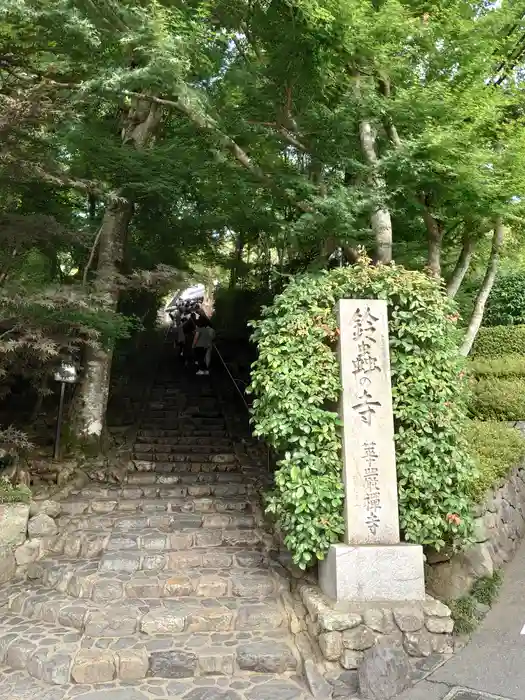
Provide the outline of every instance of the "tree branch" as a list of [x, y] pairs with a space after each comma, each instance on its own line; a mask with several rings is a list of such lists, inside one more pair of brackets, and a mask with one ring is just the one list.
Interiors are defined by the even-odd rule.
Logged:
[[462, 247], [452, 274], [446, 286], [446, 292], [449, 297], [454, 298], [458, 291], [469, 268], [474, 248], [474, 239], [467, 233], [465, 233], [462, 243]]
[[87, 284], [88, 274], [94, 259], [96, 252], [102, 233], [102, 225], [97, 233], [91, 249], [89, 257], [84, 270], [82, 283], [85, 287]]
[[503, 240], [504, 232], [503, 224], [499, 216], [495, 223], [492, 241], [492, 247], [485, 274], [483, 281], [477, 295], [472, 313], [464, 339], [459, 352], [465, 357], [469, 354], [482, 322], [484, 310], [496, 277], [500, 251]]
[[[384, 127], [388, 137], [392, 144], [397, 148], [401, 147], [402, 143], [396, 128], [390, 115], [386, 115], [384, 119]], [[389, 76], [381, 75], [378, 82], [380, 93], [387, 99], [389, 99], [391, 95], [391, 86]]]
[[[103, 92], [125, 96], [172, 108], [183, 114], [201, 131], [209, 133], [215, 136], [220, 146], [231, 154], [238, 163], [257, 180], [282, 195], [283, 193], [270, 176], [254, 163], [246, 152], [238, 145], [236, 141], [222, 131], [215, 119], [207, 115], [201, 114], [194, 109], [180, 97], [173, 99], [163, 98], [139, 92], [126, 90], [107, 90]], [[45, 78], [41, 78], [47, 83], [58, 88], [64, 89], [79, 90], [82, 85], [74, 83], [63, 83]], [[78, 188], [107, 198], [108, 194], [92, 187], [88, 188], [84, 182], [78, 181]], [[304, 212], [312, 212], [312, 207], [308, 202], [291, 200], [295, 207]], [[288, 139], [293, 138], [286, 129], [286, 135]], [[52, 178], [52, 174], [47, 174]]]

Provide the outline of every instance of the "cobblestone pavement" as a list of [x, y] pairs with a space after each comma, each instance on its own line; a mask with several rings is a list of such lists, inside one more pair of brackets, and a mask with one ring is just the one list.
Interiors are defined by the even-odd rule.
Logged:
[[58, 687], [54, 687], [29, 677], [22, 671], [5, 668], [0, 670], [0, 698], [7, 700], [83, 700], [155, 700], [162, 698], [169, 700], [304, 700], [311, 696], [304, 693], [301, 680], [290, 677], [274, 677], [261, 674], [248, 674], [241, 679], [227, 678], [197, 678], [189, 680], [177, 680], [155, 679], [131, 684], [122, 682], [103, 683], [95, 685], [79, 684], [68, 684]]
[[118, 486], [107, 481], [107, 474], [97, 474], [89, 485], [60, 503], [59, 534], [50, 542], [51, 552], [44, 560], [28, 564], [26, 580], [0, 588], [0, 663], [7, 667], [0, 675], [0, 699], [23, 700], [149, 700], [156, 698], [195, 700], [305, 700], [310, 696], [299, 674], [303, 657], [290, 630], [290, 586], [284, 570], [269, 555], [271, 540], [265, 530], [258, 500], [263, 470], [243, 446], [233, 444], [220, 406], [207, 378], [197, 377], [190, 381], [161, 375], [154, 386], [129, 465]]

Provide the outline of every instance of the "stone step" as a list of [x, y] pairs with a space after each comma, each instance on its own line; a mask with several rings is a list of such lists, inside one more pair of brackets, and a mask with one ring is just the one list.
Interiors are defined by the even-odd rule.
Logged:
[[137, 471], [155, 471], [160, 474], [165, 473], [179, 472], [179, 471], [199, 473], [204, 472], [229, 472], [250, 471], [254, 474], [259, 473], [260, 469], [258, 471], [255, 467], [249, 470], [240, 464], [239, 460], [228, 462], [199, 461], [195, 459], [183, 461], [175, 459], [176, 455], [134, 452], [130, 457]]
[[[302, 682], [291, 672], [280, 674], [267, 673], [263, 675], [246, 671], [237, 671], [231, 676], [202, 675], [177, 679], [159, 678], [136, 680], [137, 669], [143, 668], [140, 654], [115, 658], [115, 669], [119, 667], [122, 657], [122, 667], [117, 673], [118, 679], [98, 685], [70, 683], [55, 687], [46, 686], [43, 682], [28, 675], [25, 670], [16, 670], [0, 664], [0, 697], [9, 700], [122, 700], [156, 700], [160, 697], [175, 700], [264, 700], [271, 698], [277, 700], [312, 700], [312, 696], [306, 691]], [[84, 676], [84, 680], [90, 680], [91, 676]]]
[[145, 436], [141, 439], [139, 436], [135, 443], [135, 448], [139, 450], [146, 449], [150, 449], [146, 446], [153, 445], [159, 451], [166, 451], [186, 454], [190, 455], [194, 453], [201, 453], [205, 452], [210, 454], [217, 453], [221, 453], [233, 451], [233, 446], [231, 440], [224, 438], [219, 441], [219, 438], [211, 439], [206, 443], [201, 442], [191, 443], [186, 441], [182, 442], [178, 438]]
[[47, 588], [66, 593], [76, 599], [90, 599], [98, 603], [142, 599], [198, 597], [208, 597], [212, 592], [215, 597], [222, 596], [259, 598], [263, 595], [270, 596], [278, 593], [289, 585], [283, 577], [270, 575], [270, 571], [257, 563], [262, 557], [260, 552], [239, 549], [231, 551], [232, 566], [227, 569], [212, 568], [213, 559], [203, 572], [197, 568], [173, 571], [101, 572], [96, 561], [83, 562], [82, 564], [64, 557], [36, 562], [28, 567], [28, 575], [32, 581], [37, 581]]
[[251, 495], [258, 491], [254, 483], [196, 483], [195, 475], [185, 483], [175, 481], [170, 485], [155, 480], [155, 475], [151, 474], [151, 479], [135, 485], [133, 483], [121, 486], [107, 485], [89, 486], [72, 493], [68, 501], [63, 501], [62, 504], [73, 502], [74, 497], [78, 496], [82, 499], [93, 499], [98, 500], [103, 499], [118, 500], [139, 499], [143, 498], [150, 499], [161, 498], [166, 499], [190, 497], [203, 497], [212, 496], [222, 498], [227, 497]]
[[[66, 686], [71, 683], [87, 686], [110, 682], [117, 678], [129, 682], [150, 678], [180, 679], [207, 676], [245, 677], [250, 672], [290, 675], [298, 670], [300, 663], [287, 632], [271, 630], [249, 635], [242, 631], [205, 633], [167, 634], [152, 637], [140, 634], [129, 637], [83, 637], [81, 633], [67, 628], [19, 617], [11, 613], [3, 613], [0, 618], [0, 662], [14, 669], [26, 670], [33, 678], [58, 686]], [[275, 695], [253, 696], [252, 700], [265, 700]], [[130, 697], [137, 692], [127, 688]], [[171, 697], [181, 697], [178, 692]], [[295, 696], [286, 694], [288, 700]], [[30, 694], [37, 700], [39, 695]], [[45, 689], [40, 690], [46, 696]]]
[[151, 401], [148, 407], [147, 413], [147, 417], [151, 420], [168, 417], [178, 421], [188, 420], [189, 421], [199, 421], [203, 423], [220, 424], [224, 424], [224, 417], [219, 410], [211, 410], [199, 409], [198, 406], [183, 405], [175, 400], [171, 406], [166, 400], [161, 408], [152, 407]]
[[136, 472], [127, 473], [126, 480], [127, 485], [143, 485], [158, 484], [164, 487], [170, 485], [179, 485], [231, 484], [253, 483], [253, 477], [257, 475], [255, 472], [249, 473], [239, 472], [198, 472], [180, 471], [165, 473], [154, 472], [156, 463], [148, 463], [153, 468], [149, 469], [141, 469]]
[[112, 499], [108, 498], [85, 498], [71, 499], [61, 502], [61, 515], [75, 516], [85, 514], [132, 513], [217, 513], [253, 513], [253, 505], [250, 499], [245, 496], [214, 497], [198, 496], [193, 497], [179, 494], [170, 498], [157, 496], [150, 498], [145, 497]]
[[[134, 449], [139, 452], [150, 452], [181, 455], [180, 461], [191, 461], [195, 455], [195, 461], [215, 461], [211, 458], [215, 455], [220, 455], [227, 454], [232, 452], [232, 443], [224, 445], [204, 445], [200, 444], [192, 445], [167, 442], [170, 438], [157, 438], [163, 442], [153, 441], [149, 437], [148, 441], [136, 441]], [[203, 454], [207, 456], [207, 460], [202, 459]], [[222, 460], [226, 462], [232, 460]]]
[[222, 433], [216, 437], [226, 437], [225, 432], [227, 427], [223, 421], [215, 421], [211, 419], [205, 419], [182, 417], [166, 413], [165, 415], [156, 417], [149, 415], [146, 416], [142, 425], [143, 428], [168, 428], [177, 429], [181, 435], [193, 436], [195, 432], [216, 433]]
[[160, 428], [158, 426], [146, 427], [142, 424], [140, 428], [137, 432], [137, 438], [154, 437], [152, 438], [162, 437], [174, 439], [177, 439], [181, 442], [187, 442], [191, 444], [200, 439], [208, 440], [210, 438], [195, 436], [191, 433], [187, 434], [182, 434], [178, 428], [169, 426]]
[[76, 530], [93, 530], [101, 532], [106, 532], [113, 529], [117, 531], [124, 532], [149, 528], [160, 529], [170, 532], [189, 529], [211, 528], [224, 529], [237, 528], [249, 531], [257, 526], [256, 518], [252, 514], [224, 513], [167, 513], [127, 514], [123, 512], [117, 512], [105, 515], [89, 514], [77, 516], [60, 516], [57, 520], [60, 531], [66, 533]]
[[[237, 559], [234, 552], [225, 547], [218, 547], [210, 548], [202, 547], [202, 548], [167, 550], [156, 552], [135, 551], [131, 550], [123, 551], [106, 551], [101, 556], [99, 564], [99, 571], [127, 572], [132, 573], [138, 571], [178, 571], [195, 568], [199, 569], [216, 568], [226, 569], [236, 565]], [[253, 542], [243, 542], [237, 546], [252, 546], [259, 543]]]
[[195, 550], [204, 547], [217, 548], [253, 546], [258, 545], [261, 539], [256, 531], [248, 529], [197, 528], [193, 530], [184, 530], [168, 533], [152, 529], [146, 529], [138, 531], [115, 532], [110, 535], [107, 541], [106, 551], [133, 551], [154, 552]]
[[[207, 453], [207, 452], [182, 454], [163, 451], [161, 445], [161, 451], [154, 449], [148, 449], [159, 447], [155, 445], [135, 445], [134, 450], [135, 459], [151, 461], [171, 462], [188, 463], [186, 462], [201, 463], [211, 463], [221, 465], [235, 463], [237, 460], [237, 456], [234, 452], [220, 453]], [[146, 454], [146, 457], [141, 456]]]
[[137, 471], [146, 472], [153, 471], [159, 474], [185, 474], [192, 473], [196, 475], [206, 473], [215, 473], [242, 474], [248, 477], [253, 477], [257, 478], [261, 473], [261, 467], [247, 462], [241, 466], [240, 460], [233, 463], [220, 464], [212, 462], [194, 462], [166, 461], [156, 460], [151, 454], [147, 454], [147, 459], [139, 459], [134, 457], [130, 463], [129, 471]]
[[[181, 427], [175, 430], [179, 435], [197, 438], [230, 438], [228, 431], [223, 427], [219, 429], [212, 429], [192, 428], [188, 431], [187, 426], [182, 425]], [[142, 423], [142, 428], [146, 430], [153, 429], [165, 431], [174, 429], [173, 421], [150, 421], [146, 418]]]
[[[50, 590], [40, 584], [22, 590], [16, 585], [8, 598], [6, 607], [13, 613], [27, 618], [74, 629], [90, 637], [127, 637], [140, 633], [144, 635], [171, 634], [198, 632], [253, 631], [286, 629], [287, 621], [286, 613], [278, 600], [265, 597], [195, 597], [151, 599], [129, 599], [120, 604], [113, 601], [97, 603], [90, 599], [73, 598], [66, 593]], [[268, 576], [266, 581], [252, 582], [252, 589], [259, 583], [260, 590], [267, 590], [270, 582], [272, 595], [276, 589], [272, 579]], [[240, 581], [239, 590], [250, 585]], [[210, 578], [208, 588], [213, 591], [213, 582]]]
[[216, 447], [223, 450], [232, 446], [232, 440], [229, 438], [221, 438], [193, 437], [190, 435], [181, 435], [179, 431], [175, 430], [171, 431], [167, 430], [153, 430], [145, 431], [138, 432], [136, 439], [136, 443], [164, 443], [192, 449], [201, 447], [207, 451], [211, 447]]
[[162, 552], [166, 550], [184, 550], [199, 547], [259, 547], [263, 538], [258, 531], [250, 529], [224, 528], [200, 528], [181, 530], [177, 532], [169, 533], [157, 529], [147, 528], [136, 530], [109, 532], [87, 530], [83, 529], [62, 533], [57, 536], [52, 544], [51, 551], [57, 554], [63, 554], [68, 557], [93, 558], [100, 556], [104, 551], [125, 551]]

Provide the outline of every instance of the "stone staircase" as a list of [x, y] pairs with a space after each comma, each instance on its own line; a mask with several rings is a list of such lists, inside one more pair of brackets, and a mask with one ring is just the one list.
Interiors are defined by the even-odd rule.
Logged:
[[27, 580], [5, 586], [0, 592], [0, 663], [5, 665], [0, 676], [0, 698], [42, 700], [148, 700], [156, 698], [195, 700], [305, 700], [310, 697], [301, 678], [302, 661], [289, 626], [289, 583], [283, 569], [270, 557], [271, 539], [265, 531], [259, 500], [264, 469], [230, 439], [221, 408], [209, 377], [178, 377], [167, 364], [158, 374], [141, 421], [129, 465], [121, 483], [93, 482], [64, 500], [51, 555], [28, 566]]

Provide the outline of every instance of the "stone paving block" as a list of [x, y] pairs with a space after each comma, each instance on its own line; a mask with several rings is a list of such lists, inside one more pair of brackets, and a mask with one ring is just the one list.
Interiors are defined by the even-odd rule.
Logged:
[[245, 692], [245, 696], [247, 700], [306, 700], [299, 687], [291, 681], [281, 680], [274, 680], [257, 686]]
[[18, 635], [15, 633], [11, 633], [9, 634], [5, 634], [0, 637], [0, 663], [5, 662], [9, 648], [12, 642], [17, 639]]
[[174, 575], [165, 580], [163, 588], [163, 595], [167, 597], [190, 596], [193, 592], [193, 587], [192, 582], [189, 576], [179, 575]]
[[201, 610], [197, 609], [191, 613], [187, 628], [189, 632], [222, 631], [226, 631], [232, 628], [234, 620], [234, 612], [223, 608], [204, 608]]
[[226, 595], [228, 591], [228, 581], [214, 576], [201, 576], [198, 580], [195, 590], [195, 594], [198, 596], [209, 597], [216, 597]]
[[241, 644], [237, 650], [237, 663], [242, 670], [247, 670], [262, 673], [283, 673], [286, 671], [293, 671], [297, 666], [297, 661], [291, 650], [287, 645], [270, 641]]
[[249, 605], [242, 606], [239, 610], [235, 626], [236, 630], [256, 630], [261, 629], [266, 630], [279, 628], [285, 621], [283, 612], [274, 604], [273, 606], [268, 603]]
[[140, 631], [146, 634], [175, 634], [184, 631], [187, 626], [188, 621], [188, 617], [182, 610], [180, 615], [173, 611], [167, 610], [164, 608], [158, 608], [149, 612], [143, 616], [140, 625]]
[[232, 595], [248, 597], [264, 597], [272, 595], [276, 589], [273, 580], [267, 575], [243, 575], [234, 573], [231, 578], [232, 588]]
[[198, 651], [198, 670], [201, 675], [220, 675], [231, 676], [234, 672], [235, 668], [236, 656], [235, 651], [227, 652], [224, 647], [207, 647]]
[[118, 661], [117, 668], [117, 673], [119, 678], [125, 681], [136, 681], [145, 678], [147, 674], [149, 666], [149, 658], [145, 648], [138, 648], [136, 649], [128, 649], [116, 652], [116, 657]]
[[165, 553], [154, 553], [152, 552], [145, 554], [141, 557], [139, 569], [146, 571], [161, 571], [165, 569], [167, 565], [168, 559]]
[[22, 669], [26, 668], [27, 660], [37, 649], [37, 645], [34, 643], [28, 640], [18, 638], [11, 643], [7, 651], [6, 659], [5, 660], [6, 664], [15, 669]]
[[57, 587], [57, 590], [67, 591], [72, 597], [89, 597], [90, 593], [89, 593], [92, 584], [90, 579], [81, 572], [81, 571], [70, 574], [66, 574], [63, 578], [61, 582]]
[[104, 579], [95, 579], [93, 582], [91, 592], [91, 597], [94, 602], [101, 603], [109, 602], [119, 600], [123, 595], [124, 591], [122, 582], [117, 579], [109, 578]]
[[86, 606], [71, 604], [73, 605], [67, 605], [61, 608], [58, 617], [58, 623], [67, 627], [72, 627], [79, 630], [84, 628], [84, 622], [86, 615]]
[[139, 613], [132, 605], [122, 608], [109, 607], [103, 610], [90, 612], [89, 613], [85, 622], [85, 635], [95, 637], [120, 637], [133, 635], [137, 630]]
[[116, 553], [112, 553], [104, 554], [99, 565], [99, 570], [106, 572], [112, 571], [117, 572], [134, 572], [139, 570], [140, 566], [140, 558], [137, 554], [128, 552], [120, 552]]
[[165, 678], [178, 678], [193, 677], [197, 668], [197, 658], [196, 654], [189, 652], [174, 650], [169, 651], [161, 651], [151, 653], [149, 661], [149, 676]]
[[139, 577], [137, 576], [124, 583], [124, 591], [127, 598], [135, 598], [139, 599], [144, 598], [160, 598], [163, 591], [164, 585], [157, 577]]
[[95, 684], [111, 681], [115, 678], [116, 672], [115, 659], [114, 652], [98, 650], [80, 650], [74, 660], [71, 671], [72, 678], [76, 683]]
[[26, 666], [28, 672], [34, 677], [51, 684], [62, 685], [69, 682], [72, 662], [73, 650], [69, 651], [57, 649], [48, 649], [44, 648], [36, 651], [28, 660]]

